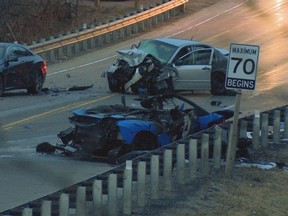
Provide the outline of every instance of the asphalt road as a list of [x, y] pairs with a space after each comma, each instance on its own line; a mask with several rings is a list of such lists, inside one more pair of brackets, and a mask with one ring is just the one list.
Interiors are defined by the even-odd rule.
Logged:
[[[101, 74], [116, 58], [115, 50], [128, 48], [133, 44], [144, 38], [171, 37], [200, 40], [218, 47], [229, 49], [230, 43], [253, 44], [260, 46], [260, 55], [257, 80], [257, 87], [255, 91], [242, 91], [240, 110], [243, 116], [252, 113], [257, 109], [261, 111], [287, 104], [287, 96], [286, 91], [288, 83], [286, 72], [288, 68], [287, 56], [288, 32], [287, 16], [288, 6], [288, 0], [269, 1], [265, 0], [224, 0], [216, 4], [193, 14], [187, 11], [185, 16], [160, 27], [154, 30], [113, 45], [64, 62], [49, 66], [49, 72], [45, 86], [50, 89], [50, 93], [33, 96], [27, 95], [22, 91], [9, 92], [0, 102], [1, 129], [0, 154], [0, 212], [53, 192], [112, 168], [111, 166], [106, 164], [72, 160], [68, 158], [60, 158], [44, 155], [35, 154], [35, 146], [42, 141], [57, 142], [57, 133], [69, 126], [68, 117], [74, 109], [91, 107], [99, 104], [120, 103], [120, 97], [116, 94], [112, 94], [108, 91], [106, 79], [101, 78]], [[206, 92], [195, 92], [185, 94], [210, 111], [234, 106], [235, 100], [234, 96], [214, 96]], [[75, 85], [79, 86], [93, 84], [93, 88], [84, 91], [70, 92], [65, 89]], [[209, 105], [214, 99], [222, 102], [221, 106], [217, 107]], [[127, 100], [133, 103], [133, 96], [128, 96]]]

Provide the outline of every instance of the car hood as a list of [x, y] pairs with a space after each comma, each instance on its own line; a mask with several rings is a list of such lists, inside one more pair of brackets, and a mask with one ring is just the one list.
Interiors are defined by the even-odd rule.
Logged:
[[115, 51], [120, 55], [121, 55], [121, 58], [128, 63], [130, 67], [133, 67], [138, 65], [142, 63], [146, 57], [149, 54], [141, 50], [135, 49], [127, 49], [125, 50], [119, 50]]

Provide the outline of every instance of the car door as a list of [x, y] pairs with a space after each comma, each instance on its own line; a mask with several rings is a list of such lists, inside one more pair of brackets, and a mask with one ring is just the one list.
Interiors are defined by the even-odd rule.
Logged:
[[214, 49], [212, 48], [206, 48], [194, 50], [185, 55], [177, 60], [174, 65], [178, 72], [177, 77], [174, 82], [174, 88], [177, 90], [210, 90], [211, 83], [210, 81], [212, 65], [212, 60]]
[[31, 71], [33, 71], [33, 57], [31, 53], [23, 47], [16, 45], [9, 47], [6, 53], [6, 64], [5, 73], [4, 71], [6, 78], [6, 88], [23, 87], [29, 86], [31, 82]]

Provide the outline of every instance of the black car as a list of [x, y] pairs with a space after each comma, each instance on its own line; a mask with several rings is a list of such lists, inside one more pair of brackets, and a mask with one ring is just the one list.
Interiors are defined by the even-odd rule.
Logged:
[[8, 90], [23, 89], [27, 89], [29, 94], [36, 94], [42, 90], [42, 86], [45, 81], [47, 70], [46, 62], [40, 56], [36, 54], [28, 48], [22, 45], [15, 43], [0, 43], [0, 96], [3, 96], [4, 92]]

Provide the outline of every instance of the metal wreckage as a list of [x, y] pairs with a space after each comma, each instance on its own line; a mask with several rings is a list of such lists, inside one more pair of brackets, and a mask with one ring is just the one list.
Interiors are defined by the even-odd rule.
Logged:
[[75, 110], [69, 120], [72, 126], [66, 130], [60, 132], [58, 136], [61, 141], [61, 144], [52, 145], [45, 142], [38, 145], [36, 149], [37, 152], [74, 156], [81, 159], [90, 160], [100, 160], [113, 163], [119, 162], [128, 155], [135, 156], [171, 143], [189, 135], [210, 127], [216, 124], [221, 124], [234, 115], [232, 110], [222, 110], [210, 113], [206, 111], [193, 102], [182, 96], [172, 93], [170, 94], [162, 94], [149, 97], [140, 101], [142, 108], [129, 107], [121, 104], [117, 105], [102, 105], [94, 108], [83, 110]]
[[130, 50], [119, 50], [117, 51], [121, 56], [115, 64], [111, 65], [108, 69], [103, 75], [104, 78], [107, 74], [107, 77], [109, 89], [113, 92], [124, 92], [131, 91], [134, 93], [139, 93], [139, 89], [145, 89], [150, 94], [156, 94], [168, 92], [173, 92], [174, 89], [173, 84], [173, 79], [176, 78], [177, 70], [170, 64], [164, 64], [162, 63], [152, 55], [136, 49]]
[[[133, 157], [163, 146], [217, 124], [221, 124], [234, 115], [233, 111], [229, 110], [222, 110], [210, 113], [205, 110], [190, 100], [180, 95], [173, 92], [173, 86], [171, 80], [173, 77], [173, 67], [161, 64], [157, 59], [150, 55], [143, 52], [131, 53], [125, 51], [121, 51], [122, 57], [116, 65], [111, 66], [107, 72], [109, 88], [124, 93], [130, 90], [137, 94], [139, 89], [147, 90], [148, 95], [141, 97], [140, 105], [136, 107], [128, 106], [124, 103], [115, 105], [103, 105], [84, 110], [75, 110], [69, 120], [72, 126], [66, 130], [60, 132], [58, 136], [61, 141], [60, 144], [52, 145], [46, 142], [39, 144], [36, 149], [37, 152], [74, 156], [82, 159], [91, 160], [103, 160], [114, 163], [119, 163], [129, 157]], [[123, 76], [122, 71], [124, 70], [127, 76]]]

